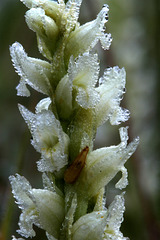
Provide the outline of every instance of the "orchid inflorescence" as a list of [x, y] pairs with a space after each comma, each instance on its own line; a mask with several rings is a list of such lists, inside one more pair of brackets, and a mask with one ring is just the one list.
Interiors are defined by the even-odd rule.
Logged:
[[35, 237], [34, 225], [45, 230], [48, 240], [122, 240], [126, 239], [120, 231], [120, 227], [123, 220], [124, 206], [124, 193], [117, 195], [107, 209], [105, 205], [105, 187], [120, 170], [123, 175], [114, 187], [121, 189], [125, 188], [127, 184], [127, 169], [123, 166], [136, 149], [139, 139], [135, 138], [131, 143], [127, 144], [128, 138], [127, 127], [121, 127], [119, 131], [121, 141], [119, 145], [93, 150], [93, 143], [98, 127], [108, 121], [113, 125], [117, 125], [129, 119], [129, 111], [120, 107], [120, 103], [125, 90], [126, 74], [124, 68], [112, 67], [105, 69], [103, 76], [99, 78], [100, 69], [98, 56], [93, 49], [99, 40], [103, 49], [109, 49], [112, 40], [111, 35], [105, 32], [105, 27], [108, 17], [109, 7], [105, 4], [96, 19], [81, 26], [78, 21], [79, 11], [82, 0], [70, 0], [66, 3], [62, 0], [55, 1], [49, 0], [20, 0], [29, 8], [25, 16], [28, 27], [36, 33], [39, 51], [47, 60], [43, 60], [28, 57], [20, 43], [16, 42], [10, 48], [13, 64], [20, 78], [20, 82], [17, 88], [17, 94], [21, 96], [31, 96], [27, 85], [46, 96], [37, 105], [34, 113], [19, 104], [19, 109], [32, 135], [31, 145], [42, 155], [37, 163], [38, 171], [42, 172], [42, 176], [44, 189], [34, 189], [26, 179], [18, 174], [9, 177], [12, 187], [12, 191], [18, 205], [22, 211], [20, 216], [18, 233], [24, 238]]

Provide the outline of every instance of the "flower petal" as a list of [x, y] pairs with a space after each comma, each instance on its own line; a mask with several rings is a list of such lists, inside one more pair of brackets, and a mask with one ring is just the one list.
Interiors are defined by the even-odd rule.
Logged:
[[114, 200], [110, 205], [107, 212], [107, 223], [104, 235], [104, 239], [121, 240], [126, 240], [129, 239], [122, 236], [124, 235], [120, 232], [120, 228], [122, 221], [123, 223], [123, 214], [125, 210], [124, 201], [124, 194], [120, 194], [122, 195], [117, 195]]
[[43, 110], [47, 110], [45, 111], [50, 110], [50, 107], [52, 102], [50, 98], [48, 97], [49, 98], [45, 98], [41, 100], [40, 101], [36, 106], [35, 110], [36, 114], [37, 114], [43, 111]]
[[[16, 42], [10, 47], [10, 51], [14, 67], [21, 78], [21, 81], [19, 86], [18, 87], [18, 95], [23, 95], [26, 90], [22, 87], [26, 84], [30, 85], [31, 87], [40, 92], [45, 94], [50, 95], [51, 91], [51, 88], [49, 80], [51, 77], [51, 65], [47, 62], [42, 60], [29, 57], [28, 57], [23, 48], [22, 45]], [[22, 83], [23, 80], [23, 85]]]
[[32, 196], [33, 200], [35, 203], [37, 210], [39, 214], [39, 221], [42, 228], [47, 231], [47, 233], [52, 235], [56, 238], [58, 238], [60, 231], [61, 225], [64, 219], [64, 200], [58, 195], [57, 194], [47, 190], [37, 189], [32, 189]]
[[20, 229], [19, 228], [18, 233], [25, 237], [31, 237], [35, 236], [35, 232], [33, 229], [33, 224], [39, 225], [38, 218], [38, 213], [36, 212], [36, 208], [34, 203], [33, 202], [30, 198], [30, 196], [29, 196], [32, 190], [31, 186], [27, 180], [23, 177], [19, 176], [21, 175], [16, 174], [16, 176], [10, 176], [9, 178], [12, 188], [12, 192], [20, 209], [22, 209], [22, 213], [21, 213], [19, 221], [19, 225]]
[[106, 223], [106, 218], [107, 216], [106, 211], [96, 211], [98, 212], [93, 212], [89, 214], [87, 214], [78, 219], [74, 224], [72, 228], [72, 240], [102, 240], [103, 238], [103, 234], [105, 229]]
[[79, 11], [82, 1], [83, 0], [69, 0], [66, 4], [66, 6], [65, 10], [63, 14], [63, 22], [64, 20], [64, 16], [66, 20], [66, 23], [63, 25], [65, 25], [66, 31], [70, 33], [73, 29], [76, 26], [79, 15]]
[[97, 104], [99, 100], [99, 96], [98, 92], [96, 92], [94, 87], [98, 80], [99, 71], [99, 67], [98, 58], [97, 54], [92, 54], [86, 53], [81, 56], [78, 57], [76, 61], [74, 61], [71, 57], [68, 69], [68, 73], [69, 79], [71, 79], [73, 86], [73, 91], [76, 90], [76, 100], [80, 106], [87, 109], [88, 108], [92, 108]]
[[100, 86], [96, 89], [97, 91], [100, 95], [100, 100], [95, 109], [96, 115], [96, 123], [97, 127], [101, 125], [106, 121], [107, 121], [109, 117], [111, 124], [115, 125], [119, 124], [124, 121], [128, 120], [129, 116], [129, 111], [125, 109], [125, 110], [120, 107], [119, 105], [121, 100], [124, 93], [126, 78], [126, 74], [124, 68], [120, 69], [118, 67], [114, 67], [112, 68], [108, 68], [104, 73], [103, 77], [99, 80], [100, 84]]

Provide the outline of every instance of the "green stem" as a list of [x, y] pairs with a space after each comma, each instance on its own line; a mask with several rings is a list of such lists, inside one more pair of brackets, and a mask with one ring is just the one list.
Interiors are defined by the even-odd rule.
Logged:
[[75, 220], [76, 222], [79, 218], [87, 213], [88, 204], [88, 200], [83, 196], [79, 196], [77, 199], [77, 208], [75, 214]]

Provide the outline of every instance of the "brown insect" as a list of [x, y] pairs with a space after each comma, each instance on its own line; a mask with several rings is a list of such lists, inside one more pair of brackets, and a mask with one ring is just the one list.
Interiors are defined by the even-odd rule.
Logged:
[[86, 158], [89, 151], [89, 147], [87, 145], [79, 154], [69, 167], [67, 168], [64, 174], [64, 179], [66, 183], [70, 183], [71, 184], [75, 183], [75, 182], [79, 176], [85, 164]]

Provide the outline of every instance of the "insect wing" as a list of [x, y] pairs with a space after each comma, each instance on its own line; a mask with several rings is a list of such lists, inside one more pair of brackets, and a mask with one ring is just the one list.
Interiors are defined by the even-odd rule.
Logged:
[[79, 154], [69, 167], [67, 168], [64, 174], [64, 179], [66, 183], [70, 183], [71, 184], [75, 182], [79, 176], [85, 164], [86, 159], [89, 149], [89, 148], [87, 145]]

